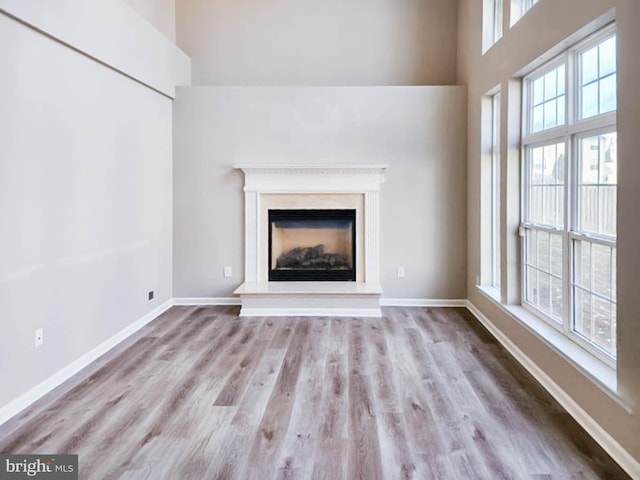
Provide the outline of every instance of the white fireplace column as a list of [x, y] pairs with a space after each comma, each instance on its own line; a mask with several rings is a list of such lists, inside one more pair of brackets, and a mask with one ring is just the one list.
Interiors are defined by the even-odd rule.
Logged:
[[[242, 170], [245, 176], [245, 282], [233, 293], [240, 294], [242, 301], [241, 315], [345, 315], [380, 316], [379, 300], [382, 290], [379, 279], [380, 271], [380, 249], [379, 194], [387, 165], [239, 165], [234, 168]], [[356, 210], [356, 282], [268, 282], [268, 210], [273, 208], [294, 209], [329, 209], [352, 208]]]

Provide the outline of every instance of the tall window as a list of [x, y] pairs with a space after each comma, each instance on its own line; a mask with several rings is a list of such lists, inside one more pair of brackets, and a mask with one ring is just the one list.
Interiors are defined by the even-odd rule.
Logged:
[[482, 252], [479, 284], [485, 287], [492, 287], [496, 290], [494, 294], [499, 294], [501, 282], [500, 253], [500, 151], [500, 112], [501, 94], [494, 89], [492, 93], [488, 93], [482, 100], [482, 132], [481, 183], [481, 248]]
[[490, 280], [491, 286], [499, 289], [501, 272], [500, 267], [500, 112], [501, 96], [499, 92], [492, 96], [492, 133], [491, 156], [491, 259], [491, 276]]
[[503, 0], [483, 0], [483, 54], [503, 36]]
[[617, 106], [616, 39], [613, 27], [609, 27], [576, 46], [525, 78], [525, 98], [523, 144], [523, 196], [522, 223], [524, 239], [522, 302], [568, 336], [592, 351], [610, 358], [616, 356], [616, 226], [617, 160], [616, 110]]

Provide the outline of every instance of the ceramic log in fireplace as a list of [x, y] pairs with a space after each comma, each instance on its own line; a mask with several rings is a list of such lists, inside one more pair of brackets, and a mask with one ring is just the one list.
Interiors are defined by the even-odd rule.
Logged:
[[302, 210], [269, 210], [269, 281], [355, 281], [356, 277], [355, 259], [356, 255], [356, 230], [355, 225], [356, 213], [353, 209], [336, 210], [314, 209], [304, 209]]

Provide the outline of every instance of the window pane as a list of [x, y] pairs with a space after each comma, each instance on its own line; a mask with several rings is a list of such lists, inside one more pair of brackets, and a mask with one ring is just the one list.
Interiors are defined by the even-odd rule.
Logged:
[[617, 283], [617, 263], [616, 265], [617, 259], [617, 249], [612, 247], [612, 258], [611, 262], [612, 274], [612, 300], [617, 301], [617, 291], [616, 287]]
[[533, 108], [533, 115], [532, 132], [537, 132], [543, 130], [543, 110], [544, 106], [542, 105]]
[[537, 231], [537, 242], [538, 262], [534, 265], [545, 272], [550, 272], [550, 237], [549, 233], [541, 231]]
[[600, 113], [604, 113], [616, 110], [617, 108], [617, 87], [616, 83], [617, 79], [617, 75], [613, 74], [603, 79], [599, 82], [600, 92], [599, 109]]
[[564, 125], [565, 123], [565, 109], [566, 111], [565, 102], [565, 96], [560, 96], [562, 97], [558, 97], [557, 104], [557, 110], [558, 108], [557, 115], [557, 124], [560, 125]]
[[584, 187], [581, 187], [579, 199], [580, 205], [580, 230], [590, 232], [596, 232], [598, 223], [598, 187], [594, 186], [588, 186]]
[[574, 241], [574, 256], [575, 260], [574, 265], [574, 282], [586, 289], [591, 289], [592, 272], [591, 271], [591, 243], [588, 242]]
[[556, 321], [561, 322], [563, 300], [562, 291], [562, 235], [534, 229], [527, 229], [525, 237], [525, 250], [526, 254], [525, 263], [525, 281], [527, 282], [525, 290], [526, 301], [543, 311]]
[[531, 151], [531, 157], [530, 182], [533, 184], [544, 184], [544, 161], [543, 148], [533, 148]]
[[615, 36], [600, 44], [599, 49], [599, 76], [603, 77], [616, 71], [616, 38]]
[[574, 318], [574, 330], [584, 336], [588, 340], [592, 340], [592, 314], [591, 316], [592, 308], [592, 296], [587, 292], [579, 288], [574, 288], [574, 303], [575, 307]]
[[617, 221], [616, 217], [617, 195], [617, 134], [614, 132], [580, 139], [580, 168], [578, 204], [579, 222], [577, 229], [584, 232], [612, 236], [616, 236]]
[[530, 200], [529, 217], [527, 220], [531, 221], [531, 222], [540, 224], [544, 223], [543, 215], [544, 213], [543, 198], [544, 190], [545, 186], [533, 186], [530, 190]]
[[558, 318], [558, 319], [562, 317], [562, 280], [560, 279], [551, 277], [551, 311], [552, 315]]
[[564, 95], [565, 91], [565, 84], [566, 80], [565, 75], [565, 65], [561, 65], [557, 70], [557, 82], [558, 86], [557, 87], [558, 95]]
[[527, 285], [526, 292], [526, 301], [534, 305], [538, 304], [537, 290], [538, 280], [538, 271], [530, 267], [526, 267], [526, 281]]
[[611, 247], [597, 244], [593, 244], [592, 249], [593, 275], [593, 291], [608, 298], [611, 298], [611, 259], [612, 261]]
[[580, 55], [581, 77], [581, 108], [582, 118], [588, 118], [603, 113], [615, 111], [617, 107], [616, 64], [616, 37], [611, 37]]
[[592, 83], [582, 88], [582, 118], [588, 118], [598, 114], [598, 83]]
[[545, 101], [556, 97], [557, 93], [557, 77], [556, 70], [553, 70], [545, 75], [544, 80], [544, 99]]
[[600, 165], [599, 170], [600, 176], [599, 178], [600, 184], [607, 185], [613, 185], [617, 184], [617, 133], [613, 132], [599, 136], [600, 144], [599, 142]]
[[534, 133], [564, 124], [565, 118], [565, 98], [566, 66], [563, 64], [530, 81], [532, 103], [529, 110], [531, 117], [531, 122], [530, 131]]
[[581, 55], [582, 85], [595, 81], [598, 77], [598, 46], [596, 46]]
[[607, 351], [611, 351], [612, 341], [611, 306], [610, 302], [601, 299], [597, 297], [593, 297], [593, 308], [592, 312], [593, 332], [594, 336], [593, 340], [595, 344]]
[[533, 105], [537, 105], [543, 102], [544, 84], [544, 77], [536, 79], [532, 84], [533, 92]]
[[599, 189], [599, 203], [600, 225], [599, 232], [605, 235], [613, 236], [617, 236], [617, 218], [616, 211], [617, 209], [616, 186], [601, 186]]
[[525, 211], [527, 213], [525, 220], [535, 223], [558, 227], [564, 227], [564, 171], [565, 167], [564, 154], [565, 148], [563, 143], [531, 148], [528, 152], [529, 164], [529, 180], [528, 196], [529, 204]]
[[562, 236], [559, 234], [551, 234], [551, 248], [550, 252], [551, 256], [551, 273], [559, 277], [563, 276], [562, 275], [562, 259], [563, 255], [562, 250]]
[[557, 126], [557, 117], [556, 119], [557, 107], [555, 99], [544, 103], [544, 129], [552, 128]]
[[615, 312], [615, 248], [587, 241], [574, 241], [574, 256], [575, 262], [573, 287], [574, 321], [573, 329], [588, 340], [608, 352], [614, 354], [616, 333]]

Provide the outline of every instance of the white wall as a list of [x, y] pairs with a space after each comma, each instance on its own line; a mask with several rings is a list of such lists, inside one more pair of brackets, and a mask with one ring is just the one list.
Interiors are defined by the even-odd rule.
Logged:
[[193, 85], [394, 85], [455, 84], [456, 24], [456, 0], [323, 0], [282, 0], [278, 2], [221, 0], [180, 0], [176, 5], [178, 45], [193, 58]]
[[[583, 410], [638, 462], [640, 462], [640, 420], [637, 414], [640, 402], [640, 297], [637, 293], [637, 277], [640, 270], [640, 228], [638, 221], [640, 170], [637, 145], [637, 127], [640, 116], [640, 96], [637, 91], [637, 80], [640, 76], [640, 63], [638, 59], [640, 4], [637, 0], [542, 0], [511, 29], [505, 28], [505, 35], [485, 56], [481, 55], [481, 16], [482, 2], [475, 0], [459, 0], [458, 79], [468, 85], [468, 246], [467, 287], [468, 297], [498, 328], [510, 341], [526, 355]], [[481, 293], [475, 286], [476, 276], [480, 274], [480, 215], [481, 101], [484, 94], [496, 85], [501, 85], [503, 106], [502, 129], [503, 178], [511, 175], [510, 185], [518, 184], [518, 148], [519, 128], [504, 120], [506, 111], [518, 118], [521, 99], [520, 95], [509, 90], [522, 70], [544, 54], [547, 58], [565, 48], [586, 32], [594, 30], [594, 22], [601, 24], [614, 18], [617, 22], [619, 58], [618, 160], [619, 164], [617, 285], [618, 289], [618, 333], [617, 392], [611, 396], [539, 338]], [[518, 244], [517, 222], [504, 222], [502, 244], [514, 246]], [[504, 218], [518, 217], [518, 198], [503, 197]], [[509, 253], [508, 266], [503, 263], [503, 270], [513, 270], [513, 264], [518, 262], [518, 252], [511, 249], [502, 249], [503, 258]], [[517, 291], [508, 293], [509, 301], [517, 301]], [[631, 415], [622, 404], [630, 405], [636, 412]], [[513, 278], [507, 285], [507, 291], [519, 280]]]
[[[465, 191], [465, 89], [461, 87], [192, 87], [178, 89], [174, 109], [174, 296], [179, 297], [228, 297], [243, 280], [244, 254], [242, 174], [231, 167], [238, 163], [380, 163], [389, 165], [381, 192], [381, 278], [386, 298], [435, 299], [465, 299], [466, 232], [465, 227], [466, 198]], [[224, 279], [223, 266], [233, 266], [234, 278]], [[396, 266], [406, 267], [406, 279], [396, 279]]]
[[152, 25], [169, 39], [175, 43], [175, 0], [122, 0], [134, 9], [143, 17], [147, 19]]
[[[171, 99], [2, 13], [0, 9], [0, 157], [0, 303], [2, 310], [0, 317], [0, 407], [6, 405], [170, 298], [172, 274], [172, 142]], [[34, 349], [34, 329], [44, 328], [44, 346]], [[154, 289], [156, 298], [149, 303], [146, 293]], [[37, 25], [38, 20], [28, 16], [24, 22]], [[64, 37], [64, 29], [58, 29], [56, 35]], [[136, 43], [127, 47], [135, 52]]]

